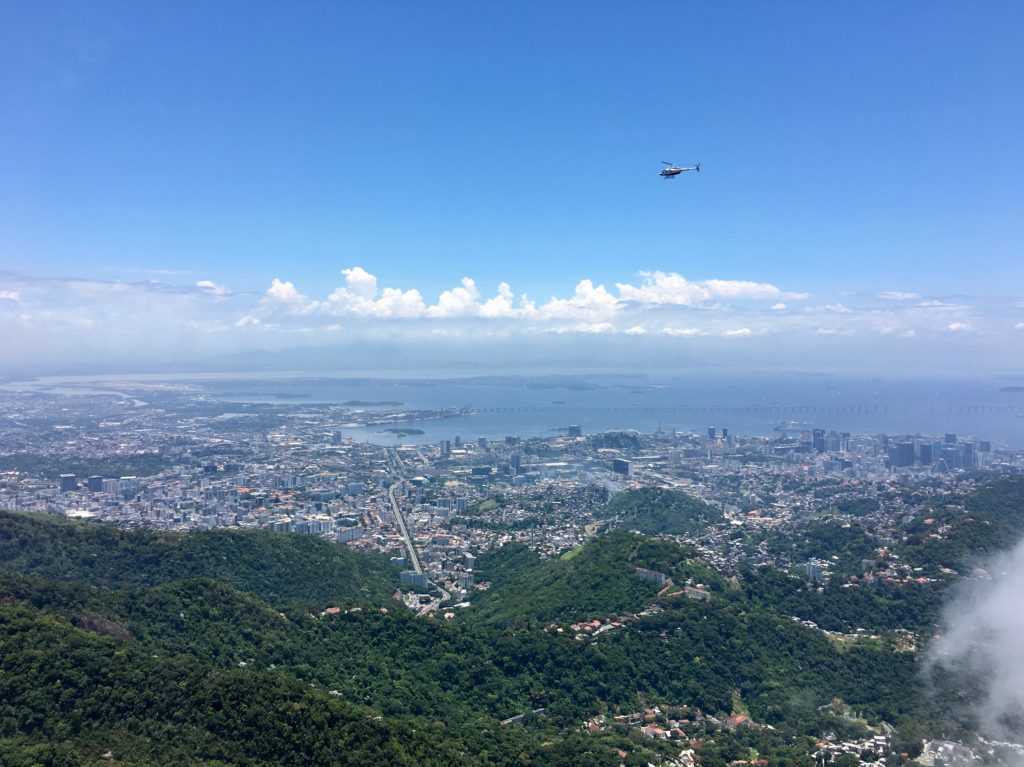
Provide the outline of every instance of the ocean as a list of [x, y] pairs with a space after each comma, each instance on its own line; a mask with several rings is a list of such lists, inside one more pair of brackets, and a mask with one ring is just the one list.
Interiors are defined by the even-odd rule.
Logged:
[[417, 421], [401, 425], [421, 430], [424, 434], [400, 436], [381, 431], [381, 427], [348, 427], [344, 432], [355, 439], [388, 445], [435, 442], [442, 439], [552, 436], [575, 424], [585, 433], [634, 429], [645, 433], [657, 430], [705, 433], [710, 426], [739, 435], [771, 435], [780, 421], [798, 421], [808, 427], [862, 434], [886, 433], [930, 436], [951, 433], [992, 441], [997, 445], [1024, 449], [1024, 381], [1007, 378], [864, 378], [816, 373], [754, 372], [744, 374], [507, 376], [441, 377], [381, 377], [370, 375], [307, 373], [197, 374], [73, 377], [49, 377], [4, 388], [38, 388], [61, 392], [120, 391], [145, 399], [146, 387], [158, 382], [191, 388], [227, 402], [258, 402], [293, 406], [317, 403], [361, 403], [350, 407], [377, 410], [420, 410], [463, 409], [466, 413], [456, 417]]

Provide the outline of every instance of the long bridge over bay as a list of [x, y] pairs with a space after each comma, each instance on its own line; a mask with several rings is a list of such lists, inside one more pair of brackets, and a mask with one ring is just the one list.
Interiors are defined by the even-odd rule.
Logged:
[[[609, 412], [695, 414], [726, 413], [737, 414], [772, 414], [781, 416], [819, 414], [876, 414], [925, 412], [925, 407], [914, 408], [907, 405], [891, 406], [884, 404], [822, 404], [818, 405], [760, 405], [738, 406], [700, 405], [659, 406], [598, 406], [542, 405], [467, 407], [461, 411], [463, 415], [481, 414], [544, 412], [559, 413], [602, 413]], [[970, 405], [927, 406], [927, 412], [939, 414], [993, 414], [1024, 415], [1024, 407], [1008, 405]]]

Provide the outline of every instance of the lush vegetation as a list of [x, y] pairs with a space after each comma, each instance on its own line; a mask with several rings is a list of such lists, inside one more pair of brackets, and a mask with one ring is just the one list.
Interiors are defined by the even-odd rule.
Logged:
[[771, 552], [797, 563], [813, 557], [831, 560], [830, 570], [839, 577], [821, 588], [808, 583], [804, 577], [792, 577], [768, 567], [743, 573], [742, 586], [745, 598], [752, 603], [815, 622], [824, 629], [845, 632], [860, 628], [872, 631], [886, 631], [902, 628], [931, 634], [937, 624], [947, 588], [956, 580], [949, 572], [969, 573], [984, 557], [1012, 546], [1024, 533], [1024, 477], [1014, 476], [992, 480], [968, 495], [932, 502], [919, 498], [923, 506], [904, 526], [905, 539], [893, 547], [888, 561], [922, 569], [934, 578], [931, 583], [859, 583], [846, 581], [849, 576], [860, 575], [864, 560], [875, 566], [879, 563], [877, 546], [868, 531], [856, 522], [845, 527], [832, 521], [814, 521], [788, 533], [768, 533], [762, 537]]
[[[572, 734], [584, 718], [606, 710], [633, 710], [646, 699], [685, 703], [713, 713], [731, 713], [738, 698], [754, 717], [777, 726], [784, 737], [836, 727], [832, 717], [816, 709], [838, 695], [876, 716], [898, 722], [910, 700], [900, 693], [913, 686], [912, 659], [874, 642], [839, 651], [819, 633], [761, 610], [741, 611], [726, 600], [680, 603], [661, 613], [637, 620], [595, 642], [582, 643], [550, 631], [506, 631], [422, 620], [400, 611], [361, 610], [336, 615], [280, 614], [252, 597], [211, 581], [191, 581], [122, 593], [98, 588], [78, 593], [73, 585], [8, 574], [0, 585], [1, 612], [12, 619], [10, 642], [2, 648], [19, 686], [6, 690], [19, 713], [27, 695], [41, 712], [39, 721], [20, 719], [10, 710], [2, 734], [31, 743], [30, 735], [86, 746], [112, 742], [141, 759], [148, 753], [117, 730], [121, 708], [95, 716], [78, 706], [95, 705], [105, 696], [135, 701], [131, 731], [158, 742], [165, 710], [176, 706], [193, 713], [196, 736], [180, 745], [184, 753], [245, 763], [245, 759], [276, 759], [296, 746], [281, 733], [265, 751], [238, 751], [257, 722], [241, 717], [224, 725], [235, 750], [215, 750], [216, 733], [203, 732], [204, 711], [220, 712], [222, 705], [191, 696], [192, 682], [182, 685], [178, 673], [238, 684], [265, 709], [298, 704], [290, 691], [305, 693], [300, 708], [316, 713], [328, 698], [383, 717], [394, 726], [424, 731], [486, 763], [509, 764], [513, 755], [530, 752], [534, 764], [554, 763], [541, 743], [554, 741], [565, 755], [596, 748], [594, 763], [603, 762], [598, 742], [580, 741]], [[544, 707], [545, 714], [526, 729], [501, 729], [496, 720]], [[49, 659], [47, 646], [64, 659], [70, 637], [83, 650], [66, 665]], [[85, 734], [63, 720], [91, 722]], [[120, 660], [119, 676], [110, 677], [111, 658]], [[165, 697], [152, 704], [151, 681]], [[35, 677], [24, 671], [25, 664], [36, 663]], [[63, 678], [79, 668], [73, 683]]]
[[939, 617], [943, 591], [941, 585], [913, 583], [892, 585], [854, 585], [835, 581], [820, 587], [810, 583], [801, 576], [792, 576], [770, 568], [745, 571], [742, 580], [743, 599], [749, 603], [803, 619], [813, 621], [823, 629], [838, 632], [852, 632], [859, 628], [873, 632], [883, 632], [903, 628], [916, 631], [932, 632]]
[[111, 588], [149, 586], [191, 578], [213, 578], [244, 591], [250, 592], [275, 605], [340, 603], [348, 601], [378, 601], [391, 595], [397, 583], [396, 574], [384, 557], [359, 554], [349, 548], [308, 535], [277, 535], [263, 531], [215, 531], [187, 534], [124, 531], [105, 525], [0, 511], [0, 565], [5, 570]]
[[475, 598], [469, 620], [492, 625], [544, 625], [553, 621], [565, 622], [638, 611], [650, 605], [665, 586], [637, 577], [637, 567], [662, 572], [678, 586], [688, 581], [706, 584], [719, 591], [725, 588], [721, 576], [697, 559], [694, 551], [670, 541], [618, 531], [601, 536], [580, 549], [568, 552], [558, 559], [543, 562], [522, 544], [509, 545], [480, 557], [477, 563], [478, 578], [492, 582], [492, 587]]
[[4, 764], [93, 764], [108, 750], [123, 763], [146, 764], [194, 763], [201, 760], [237, 764], [356, 764], [441, 765], [469, 763], [443, 739], [401, 728], [366, 711], [280, 674], [260, 674], [208, 667], [185, 656], [158, 657], [141, 647], [73, 628], [57, 618], [28, 610], [6, 607], [0, 610], [0, 760]]
[[764, 536], [768, 551], [777, 556], [784, 556], [791, 562], [801, 563], [813, 558], [828, 560], [832, 563], [829, 568], [832, 573], [841, 576], [860, 575], [864, 569], [862, 563], [866, 561], [875, 564], [878, 545], [860, 524], [841, 525], [831, 521], [814, 521], [800, 527], [798, 532], [782, 532], [772, 531]]
[[599, 517], [616, 519], [623, 527], [651, 535], [666, 534], [679, 535], [692, 532], [724, 519], [721, 511], [683, 492], [661, 488], [643, 488], [617, 494], [600, 512]]
[[[308, 536], [219, 532], [176, 535], [122, 531], [96, 524], [0, 512], [0, 765], [93, 764], [108, 750], [123, 764], [193, 763], [247, 765], [293, 764], [644, 765], [666, 746], [619, 729], [588, 736], [579, 725], [594, 714], [633, 711], [646, 705], [690, 706], [718, 716], [741, 712], [776, 729], [691, 732], [707, 741], [701, 765], [721, 767], [756, 752], [774, 767], [805, 765], [813, 737], [829, 731], [853, 738], [862, 727], [830, 704], [838, 698], [872, 723], [884, 720], [899, 726], [907, 743], [925, 727], [948, 729], [963, 695], [938, 683], [933, 713], [918, 709], [923, 696], [916, 659], [887, 628], [933, 626], [942, 595], [939, 585], [813, 586], [801, 578], [764, 568], [727, 581], [684, 545], [619, 529], [547, 562], [525, 547], [512, 544], [478, 557], [478, 578], [491, 583], [455, 621], [419, 619], [390, 599], [395, 577], [386, 562]], [[975, 545], [983, 551], [1009, 543], [1020, 528], [1024, 482], [1013, 479], [930, 509], [901, 549], [903, 556], [966, 563]], [[863, 532], [852, 526], [831, 542], [825, 529], [801, 542], [801, 557], [837, 546], [859, 561]], [[795, 622], [791, 616], [815, 619], [823, 628], [847, 631], [860, 627], [883, 632], [882, 639], [837, 638]], [[574, 631], [569, 624], [594, 617], [621, 623], [598, 636]], [[612, 516], [646, 515], [656, 501], [650, 498], [615, 510]], [[701, 601], [677, 595], [682, 586], [700, 584], [710, 595]], [[941, 549], [927, 533], [941, 524], [954, 542]], [[637, 567], [663, 572], [671, 587], [638, 577]], [[522, 725], [502, 726], [500, 720], [526, 713]], [[342, 612], [324, 612], [327, 604], [344, 605]], [[687, 518], [701, 523], [700, 509]]]
[[[983, 556], [1011, 547], [1024, 533], [1024, 476], [1012, 476], [985, 484], [964, 498], [950, 500], [931, 506], [924, 512], [917, 515], [907, 527], [908, 540], [898, 550], [899, 554], [915, 565], [947, 568], [967, 573]], [[940, 537], [932, 537], [940, 528], [943, 532]]]

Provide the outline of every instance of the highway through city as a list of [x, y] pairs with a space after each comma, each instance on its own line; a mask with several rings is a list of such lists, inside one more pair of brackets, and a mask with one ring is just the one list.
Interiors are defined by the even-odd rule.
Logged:
[[412, 569], [418, 574], [422, 574], [423, 570], [411, 536], [409, 532], [405, 519], [396, 495], [396, 491], [402, 486], [404, 480], [400, 480], [389, 486], [388, 495], [396, 520], [400, 533], [403, 537]]
[[[388, 488], [388, 496], [401, 535], [404, 541], [412, 569], [418, 574], [423, 574], [422, 566], [398, 499], [397, 494], [404, 482], [403, 476], [405, 472], [404, 463], [396, 451], [390, 448], [386, 451], [393, 469], [399, 478]], [[427, 613], [437, 610], [440, 604], [451, 600], [451, 594], [436, 583], [435, 587], [441, 592], [441, 599], [434, 601], [427, 609]]]

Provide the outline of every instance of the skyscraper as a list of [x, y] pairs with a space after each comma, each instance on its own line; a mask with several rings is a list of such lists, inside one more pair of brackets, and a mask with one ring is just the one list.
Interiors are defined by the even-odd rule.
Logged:
[[962, 464], [962, 455], [960, 450], [954, 446], [947, 446], [942, 449], [941, 454], [942, 459], [950, 470], [961, 468]]
[[615, 458], [613, 461], [612, 468], [614, 472], [627, 476], [632, 476], [632, 462], [628, 460]]
[[961, 445], [962, 467], [966, 469], [976, 468], [976, 456], [975, 445], [970, 442], [966, 442]]
[[812, 432], [812, 444], [815, 451], [819, 453], [825, 452], [826, 448], [825, 435], [825, 429], [814, 429]]
[[893, 443], [890, 448], [889, 455], [892, 467], [910, 467], [914, 465], [914, 443], [907, 441]]

